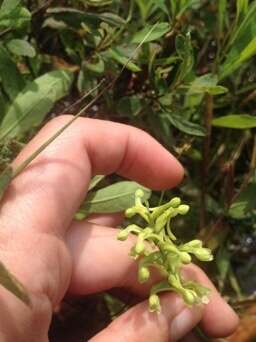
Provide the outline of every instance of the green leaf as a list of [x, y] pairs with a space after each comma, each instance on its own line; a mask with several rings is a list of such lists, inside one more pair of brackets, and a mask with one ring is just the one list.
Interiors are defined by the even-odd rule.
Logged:
[[217, 127], [221, 127], [237, 129], [246, 129], [255, 128], [256, 126], [256, 117], [251, 115], [245, 114], [233, 114], [224, 116], [216, 118], [212, 121], [212, 125]]
[[[156, 40], [160, 38], [167, 33], [170, 29], [170, 24], [167, 22], [161, 22], [163, 23], [159, 23], [146, 39], [145, 38], [144, 43]], [[131, 42], [134, 43], [140, 43], [144, 38], [151, 29], [152, 31], [152, 29], [154, 25], [147, 25], [145, 28], [138, 32], [132, 37]]]
[[144, 193], [145, 193], [144, 200], [146, 200], [151, 196], [151, 191], [148, 189], [135, 182], [126, 181], [122, 181], [106, 187], [97, 191], [89, 193], [83, 206], [82, 207], [82, 211], [86, 212], [86, 214], [97, 213], [106, 213], [121, 212], [134, 205], [135, 191], [138, 189], [143, 189]]
[[20, 4], [21, 0], [3, 0], [0, 10], [3, 11], [8, 12], [8, 13], [12, 11], [14, 9]]
[[18, 70], [15, 63], [12, 60], [9, 54], [6, 49], [2, 46], [0, 44], [0, 80], [2, 80], [3, 89], [12, 101], [17, 95], [24, 87], [25, 83], [22, 76]]
[[28, 305], [30, 304], [30, 299], [28, 294], [26, 290], [23, 286], [7, 269], [1, 261], [0, 262], [0, 284], [9, 291], [22, 301], [24, 303]]
[[72, 27], [79, 29], [82, 23], [86, 24], [91, 29], [97, 29], [102, 21], [114, 26], [120, 27], [120, 25], [125, 25], [125, 21], [117, 15], [112, 13], [93, 13], [81, 11], [73, 8], [67, 7], [52, 7], [47, 10], [47, 14], [52, 15], [55, 19], [63, 22]]
[[178, 55], [182, 61], [178, 70], [174, 81], [174, 85], [176, 85], [180, 83], [191, 71], [193, 67], [194, 63], [193, 48], [192, 49], [191, 38], [190, 33], [188, 33], [184, 36], [180, 34], [176, 36], [175, 43], [176, 51]]
[[3, 195], [4, 195], [6, 190], [12, 179], [13, 175], [13, 170], [11, 166], [7, 166], [0, 174], [0, 200], [2, 199]]
[[26, 8], [18, 6], [11, 11], [9, 12], [4, 11], [0, 11], [0, 28], [17, 29], [19, 29], [29, 24], [29, 23], [31, 19], [31, 14]]
[[216, 263], [219, 273], [219, 277], [221, 282], [220, 285], [222, 289], [223, 287], [225, 282], [230, 266], [230, 253], [223, 245], [218, 251], [216, 258]]
[[229, 57], [226, 62], [221, 69], [220, 75], [221, 79], [225, 78], [226, 77], [236, 70], [246, 61], [255, 55], [256, 55], [256, 37], [254, 37], [244, 49], [237, 54], [235, 58]]
[[243, 63], [256, 54], [256, 24], [255, 26], [256, 18], [256, 3], [254, 0], [251, 4], [242, 22], [238, 24], [228, 43], [229, 51], [226, 55], [226, 59], [223, 65], [219, 69], [219, 78], [222, 79], [228, 76], [233, 72], [239, 68]]
[[15, 137], [22, 134], [41, 123], [45, 116], [52, 108], [54, 103], [67, 94], [73, 80], [73, 75], [71, 72], [60, 70], [49, 72], [31, 82], [17, 96], [7, 112], [5, 117], [0, 126], [0, 139], [7, 137]]
[[196, 78], [191, 84], [189, 88], [188, 93], [193, 95], [196, 94], [201, 94], [208, 93], [212, 95], [218, 95], [223, 94], [228, 92], [228, 89], [222, 86], [218, 86], [217, 84], [218, 80], [217, 76], [212, 74], [206, 74], [204, 75]]
[[[129, 62], [128, 61], [129, 59], [129, 57], [125, 56], [122, 51], [118, 48], [112, 48], [108, 50], [108, 55], [117, 62], [124, 66], [125, 64], [126, 66], [126, 68], [133, 72], [137, 72], [141, 71], [140, 67], [138, 66], [134, 63], [130, 61]], [[128, 63], [127, 65], [127, 61]]]
[[227, 0], [218, 0], [218, 28], [219, 34], [222, 34], [224, 30], [226, 22], [227, 16], [228, 18], [227, 11]]
[[237, 19], [241, 18], [239, 17], [244, 17], [246, 14], [248, 10], [249, 0], [238, 0], [236, 1], [237, 13]]
[[97, 175], [95, 176], [94, 176], [90, 182], [89, 186], [88, 191], [90, 191], [98, 185], [98, 183], [100, 183], [105, 177], [105, 175]]
[[160, 115], [165, 118], [169, 123], [181, 131], [187, 134], [201, 137], [205, 136], [205, 129], [201, 126], [198, 124], [193, 123], [184, 118], [182, 115], [178, 115], [173, 113], [164, 113]]
[[256, 200], [255, 202], [256, 194], [256, 183], [252, 181], [247, 187], [238, 197], [232, 204], [228, 212], [229, 216], [235, 219], [244, 219], [247, 215], [247, 214], [256, 209]]
[[22, 39], [11, 39], [7, 44], [7, 48], [14, 54], [20, 56], [25, 56], [33, 58], [36, 54], [34, 47], [27, 41]]

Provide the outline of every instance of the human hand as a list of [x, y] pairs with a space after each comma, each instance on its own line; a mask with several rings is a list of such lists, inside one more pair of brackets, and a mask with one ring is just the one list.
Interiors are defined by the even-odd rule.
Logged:
[[[129, 126], [91, 119], [79, 119], [40, 154], [11, 184], [2, 202], [0, 214], [0, 259], [13, 274], [22, 282], [29, 292], [31, 300], [31, 307], [27, 307], [3, 288], [0, 288], [1, 317], [0, 326], [0, 340], [7, 342], [19, 341], [34, 342], [44, 342], [48, 340], [48, 330], [53, 312], [67, 292], [76, 295], [84, 295], [110, 289], [116, 287], [124, 287], [143, 297], [147, 296], [150, 285], [141, 285], [137, 283], [135, 265], [127, 255], [132, 243], [132, 238], [123, 243], [116, 240], [116, 230], [107, 226], [111, 225], [112, 218], [98, 219], [101, 225], [88, 222], [72, 222], [74, 215], [85, 196], [91, 177], [96, 174], [109, 174], [115, 172], [123, 176], [137, 181], [153, 189], [162, 189], [174, 186], [182, 179], [183, 171], [181, 166], [170, 153], [144, 132]], [[147, 302], [143, 301], [118, 318], [108, 327], [92, 339], [92, 341], [172, 341], [182, 337], [201, 321], [202, 326], [206, 333], [215, 336], [224, 336], [232, 332], [237, 324], [237, 316], [213, 288], [210, 303], [204, 308], [195, 307], [188, 309], [176, 294], [165, 294], [161, 296], [162, 311], [159, 315], [148, 312]], [[48, 123], [25, 148], [14, 162], [14, 166], [18, 165], [69, 120], [71, 116], [62, 116]], [[196, 267], [185, 270], [186, 274], [211, 287], [210, 280]]]

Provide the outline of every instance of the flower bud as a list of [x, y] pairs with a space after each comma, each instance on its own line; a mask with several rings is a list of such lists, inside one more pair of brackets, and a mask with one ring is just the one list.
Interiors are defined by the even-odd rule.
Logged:
[[129, 218], [133, 217], [136, 213], [134, 210], [134, 208], [129, 208], [125, 211], [125, 215], [128, 219]]
[[129, 230], [125, 229], [121, 229], [123, 230], [120, 230], [117, 236], [117, 239], [122, 241], [126, 240], [129, 234]]
[[148, 280], [150, 276], [150, 272], [148, 268], [144, 266], [143, 266], [139, 268], [138, 277], [138, 279], [140, 283], [144, 283]]
[[191, 257], [188, 253], [184, 252], [182, 252], [181, 251], [180, 256], [182, 263], [187, 264], [189, 264], [191, 261]]
[[149, 311], [152, 312], [160, 312], [161, 309], [160, 302], [158, 295], [154, 294], [152, 294], [149, 298]]
[[202, 248], [198, 249], [194, 251], [194, 255], [201, 261], [211, 261], [213, 260], [213, 256], [210, 249], [206, 248]]
[[200, 240], [193, 240], [183, 245], [184, 248], [189, 249], [191, 248], [194, 249], [202, 248], [202, 241]]
[[177, 210], [180, 215], [186, 215], [188, 212], [190, 208], [188, 205], [182, 204], [183, 205], [179, 205], [179, 208], [178, 206]]
[[197, 297], [195, 293], [191, 290], [185, 289], [183, 294], [183, 298], [185, 302], [189, 305], [191, 305], [195, 303], [196, 301], [196, 297]]
[[181, 204], [181, 199], [179, 197], [175, 197], [169, 202], [171, 203], [169, 203], [171, 207], [176, 208]]
[[135, 252], [140, 255], [141, 254], [144, 252], [145, 248], [145, 246], [143, 242], [142, 241], [138, 241], [135, 246]]

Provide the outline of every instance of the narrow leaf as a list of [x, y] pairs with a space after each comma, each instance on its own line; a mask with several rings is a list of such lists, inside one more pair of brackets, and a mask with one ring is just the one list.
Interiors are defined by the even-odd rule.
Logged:
[[12, 293], [23, 302], [28, 305], [29, 305], [30, 301], [29, 295], [28, 294], [23, 286], [7, 269], [1, 261], [0, 262], [0, 284], [5, 288]]
[[137, 72], [141, 71], [140, 67], [136, 65], [136, 64], [131, 61], [129, 61], [129, 58], [124, 55], [120, 49], [116, 48], [110, 48], [108, 52], [109, 56], [111, 57], [117, 62], [124, 66], [125, 65], [127, 66], [125, 67], [133, 72]]
[[[148, 42], [156, 40], [160, 38], [167, 33], [170, 29], [170, 24], [167, 22], [161, 22], [163, 23], [159, 23], [147, 38], [147, 39], [144, 40], [145, 43]], [[140, 43], [149, 31], [152, 29], [153, 25], [147, 25], [144, 29], [138, 32], [132, 37], [131, 42], [134, 43]]]
[[212, 121], [212, 125], [217, 127], [221, 127], [237, 129], [248, 129], [256, 127], [256, 117], [251, 115], [243, 114], [232, 114], [230, 115], [223, 116], [217, 118]]
[[94, 176], [90, 182], [89, 186], [88, 191], [90, 191], [98, 185], [98, 183], [100, 183], [105, 177], [105, 175], [97, 175], [95, 176]]
[[165, 118], [166, 118], [169, 123], [181, 131], [187, 134], [201, 137], [205, 136], [205, 129], [201, 126], [197, 124], [191, 122], [186, 119], [180, 115], [179, 115], [172, 113], [167, 113], [160, 115]]

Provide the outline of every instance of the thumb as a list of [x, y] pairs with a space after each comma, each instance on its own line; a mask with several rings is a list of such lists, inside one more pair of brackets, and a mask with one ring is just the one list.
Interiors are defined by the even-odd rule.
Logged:
[[160, 295], [161, 305], [161, 313], [151, 313], [148, 309], [148, 301], [145, 301], [137, 305], [130, 309], [114, 321], [106, 328], [89, 341], [92, 342], [99, 342], [110, 341], [114, 342], [123, 341], [157, 341], [162, 342], [169, 341], [171, 342], [179, 340], [192, 330], [201, 320], [203, 313], [203, 306], [197, 306], [189, 307], [185, 305], [180, 297], [173, 293], [168, 293]]

